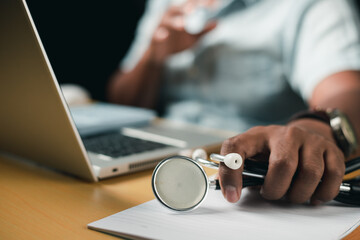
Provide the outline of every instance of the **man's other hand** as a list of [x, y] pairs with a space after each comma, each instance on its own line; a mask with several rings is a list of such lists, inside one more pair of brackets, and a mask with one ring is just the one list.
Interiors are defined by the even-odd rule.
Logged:
[[167, 10], [163, 16], [159, 25], [155, 31], [152, 40], [150, 48], [154, 60], [158, 63], [162, 63], [171, 55], [182, 51], [190, 48], [196, 44], [203, 35], [213, 30], [216, 26], [216, 22], [209, 22], [201, 32], [197, 34], [190, 34], [185, 31], [185, 18], [188, 13], [192, 11], [200, 4], [206, 7], [212, 7], [214, 1], [206, 0], [208, 1], [199, 1], [191, 0], [193, 1], [188, 1], [182, 5], [178, 6], [172, 6]]

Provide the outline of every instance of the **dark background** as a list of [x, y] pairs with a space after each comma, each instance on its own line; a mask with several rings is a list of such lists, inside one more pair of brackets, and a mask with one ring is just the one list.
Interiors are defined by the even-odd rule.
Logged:
[[137, 23], [143, 12], [147, 0], [106, 0], [102, 1], [88, 0], [53, 0], [49, 1], [39, 0], [28, 0], [27, 2], [31, 13], [59, 83], [76, 83], [88, 89], [94, 99], [104, 101], [106, 100], [106, 84], [110, 77], [118, 67], [121, 60], [126, 53], [133, 39]]

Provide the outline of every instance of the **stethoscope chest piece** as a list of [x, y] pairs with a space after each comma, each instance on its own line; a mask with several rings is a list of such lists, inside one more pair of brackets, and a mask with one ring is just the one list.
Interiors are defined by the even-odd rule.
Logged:
[[205, 198], [209, 189], [208, 178], [205, 172], [201, 166], [190, 158], [182, 156], [177, 156], [162, 160], [156, 167], [152, 176], [152, 187], [155, 197], [164, 205], [172, 210], [181, 211], [187, 211], [196, 208]]

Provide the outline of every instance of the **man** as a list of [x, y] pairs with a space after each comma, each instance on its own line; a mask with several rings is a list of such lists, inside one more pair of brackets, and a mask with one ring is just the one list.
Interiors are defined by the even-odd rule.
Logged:
[[[212, 127], [225, 128], [240, 132], [247, 131], [228, 140], [222, 146], [221, 153], [239, 152], [244, 158], [268, 159], [269, 170], [260, 192], [264, 198], [274, 200], [287, 196], [293, 203], [302, 203], [310, 200], [313, 205], [332, 200], [338, 193], [344, 174], [345, 162], [350, 154], [359, 156], [360, 150], [353, 136], [360, 136], [360, 43], [359, 22], [351, 0], [263, 0], [243, 1], [216, 22], [210, 21], [199, 34], [190, 34], [185, 31], [186, 16], [199, 7], [216, 8], [221, 1], [187, 1], [180, 5], [173, 5], [161, 0], [151, 2], [139, 26], [138, 35], [128, 55], [124, 60], [120, 70], [114, 76], [109, 85], [109, 98], [115, 102], [154, 108], [158, 102], [164, 105], [165, 117], [192, 122]], [[235, 202], [240, 198], [242, 182], [241, 169], [235, 172], [221, 164], [219, 174], [223, 194], [228, 201]], [[346, 115], [352, 124], [349, 137], [345, 131], [334, 134], [328, 118], [340, 118], [342, 123], [347, 122], [342, 113]], [[309, 111], [301, 113], [306, 107]]]

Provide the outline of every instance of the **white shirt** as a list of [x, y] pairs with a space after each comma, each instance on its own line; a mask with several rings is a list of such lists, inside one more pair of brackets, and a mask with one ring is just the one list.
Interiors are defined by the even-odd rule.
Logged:
[[[306, 107], [306, 101], [310, 98], [315, 87], [321, 80], [335, 73], [347, 70], [360, 70], [360, 26], [352, 0], [255, 0], [244, 9], [240, 9], [220, 19], [216, 28], [202, 38], [198, 44], [192, 48], [171, 56], [166, 62], [161, 100], [166, 103], [166, 117], [178, 120], [187, 121], [211, 127], [227, 129], [241, 132], [255, 125], [264, 125], [284, 122], [294, 113]], [[154, 31], [158, 25], [162, 15], [172, 1], [158, 0], [150, 0], [146, 11], [139, 25], [136, 38], [121, 66], [125, 71], [133, 69], [148, 47]]]

